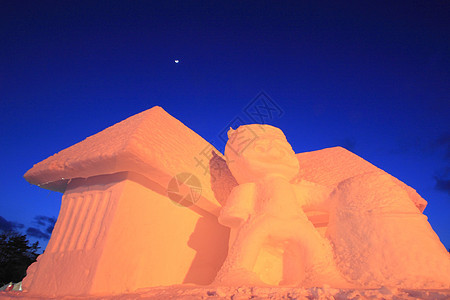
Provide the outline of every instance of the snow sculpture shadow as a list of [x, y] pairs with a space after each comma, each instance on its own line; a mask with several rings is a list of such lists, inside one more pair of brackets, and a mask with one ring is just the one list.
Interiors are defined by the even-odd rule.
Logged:
[[183, 282], [192, 284], [205, 285], [211, 284], [227, 255], [227, 248], [229, 233], [229, 229], [218, 223], [215, 217], [216, 216], [208, 215], [198, 219], [196, 226], [188, 241], [188, 246], [195, 250], [196, 252], [195, 256]]

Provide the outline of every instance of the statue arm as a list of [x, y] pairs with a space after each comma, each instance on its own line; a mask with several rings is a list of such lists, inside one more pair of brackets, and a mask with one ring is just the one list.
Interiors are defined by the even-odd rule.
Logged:
[[256, 193], [255, 192], [256, 188], [254, 183], [246, 183], [234, 187], [227, 199], [226, 203], [222, 208], [218, 219], [220, 224], [233, 228], [240, 226], [243, 222], [247, 220], [250, 215], [253, 211], [255, 198]]
[[329, 209], [328, 204], [328, 200], [331, 193], [333, 189], [325, 186], [304, 180], [302, 180], [294, 184], [294, 189], [297, 200], [301, 203], [302, 206], [305, 211], [323, 211], [327, 212]]

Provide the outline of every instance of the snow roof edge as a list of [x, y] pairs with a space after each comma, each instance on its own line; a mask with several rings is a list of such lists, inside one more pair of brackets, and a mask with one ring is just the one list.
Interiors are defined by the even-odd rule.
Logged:
[[[300, 171], [299, 180], [303, 177], [310, 181], [326, 185], [331, 182], [333, 187], [336, 187], [338, 183], [348, 178], [370, 172], [379, 172], [383, 174], [387, 174], [393, 178], [394, 178], [398, 185], [402, 187], [408, 194], [411, 200], [422, 213], [427, 205], [427, 201], [419, 195], [416, 190], [400, 180], [356, 154], [340, 146], [336, 146], [313, 151], [298, 153], [297, 158], [299, 159], [301, 172]], [[305, 168], [310, 168], [310, 170], [301, 169], [305, 167], [305, 162], [310, 159], [313, 160], [316, 164], [313, 171], [307, 163]], [[327, 173], [336, 173], [332, 175], [341, 175], [342, 177], [334, 181], [327, 178], [326, 179]], [[339, 167], [343, 167], [348, 164], [352, 170], [346, 174], [337, 169]], [[329, 156], [329, 160], [324, 160], [322, 156]], [[337, 163], [334, 162], [340, 160], [342, 160]]]
[[200, 136], [168, 113], [162, 107], [156, 106], [126, 119], [97, 133], [74, 145], [63, 150], [33, 166], [24, 176], [27, 181], [44, 188], [56, 191], [63, 192], [69, 180], [75, 178], [85, 178], [122, 172], [132, 172], [140, 174], [154, 180], [164, 178], [164, 182], [181, 172], [189, 172], [197, 176], [202, 185], [202, 196], [209, 200], [198, 204], [208, 211], [217, 211], [220, 206], [211, 188], [211, 174], [196, 166], [195, 156], [206, 148], [221, 156], [220, 152]]

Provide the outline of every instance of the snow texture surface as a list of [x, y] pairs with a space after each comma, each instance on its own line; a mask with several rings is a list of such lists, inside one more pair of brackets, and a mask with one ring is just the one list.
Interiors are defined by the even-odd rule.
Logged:
[[[431, 227], [423, 213], [427, 203], [415, 190], [356, 155], [340, 147], [296, 154], [280, 129], [267, 125], [246, 125], [230, 131], [224, 156], [201, 137], [159, 107], [154, 107], [114, 125], [60, 152], [37, 164], [24, 175], [29, 182], [51, 190], [64, 191], [61, 211], [47, 250], [29, 269], [24, 284], [25, 294], [0, 294], [0, 297], [18, 297], [78, 295], [86, 298], [125, 299], [139, 297], [151, 299], [242, 298], [291, 298], [308, 299], [359, 298], [373, 298], [418, 297], [440, 299], [450, 289], [450, 256]], [[197, 178], [201, 186], [201, 197], [189, 207], [177, 206], [169, 197], [168, 184], [176, 175], [187, 172]], [[197, 285], [175, 286], [180, 283]]]

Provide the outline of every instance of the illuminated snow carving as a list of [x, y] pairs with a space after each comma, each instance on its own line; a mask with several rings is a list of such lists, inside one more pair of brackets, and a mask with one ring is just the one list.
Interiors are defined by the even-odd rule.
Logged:
[[159, 107], [154, 107], [112, 126], [38, 163], [24, 175], [31, 184], [64, 193], [60, 213], [47, 249], [29, 269], [22, 286], [29, 294], [45, 297], [62, 296], [119, 294], [144, 288], [188, 283], [198, 285], [230, 285], [319, 286], [369, 288], [388, 286], [411, 288], [450, 288], [450, 257], [422, 213], [427, 203], [415, 190], [354, 154], [340, 147], [295, 154], [281, 130], [267, 125], [246, 125], [230, 131], [224, 156], [205, 140]]
[[328, 240], [320, 234], [306, 216], [304, 208], [324, 201], [328, 195], [322, 191], [315, 191], [311, 194], [302, 194], [303, 187], [290, 183], [299, 172], [299, 163], [294, 152], [280, 129], [267, 125], [247, 125], [228, 132], [229, 138], [225, 151], [229, 168], [239, 184], [231, 193], [219, 216], [219, 222], [235, 230], [235, 236], [231, 242], [227, 259], [217, 277], [217, 284], [262, 284], [264, 279], [271, 283], [277, 283], [272, 269], [262, 278], [254, 268], [262, 247], [266, 248], [282, 256], [282, 272], [279, 285], [298, 285], [319, 286], [326, 282], [345, 285], [345, 281], [339, 273], [334, 263], [332, 248]]

